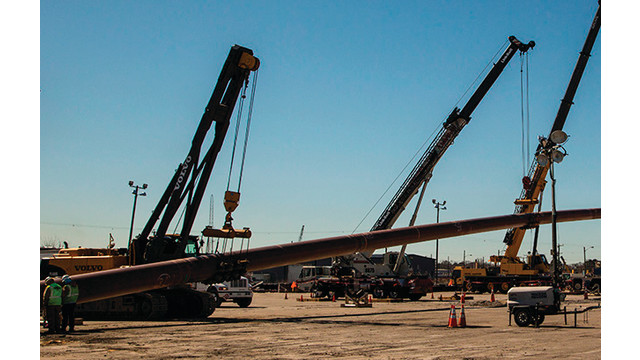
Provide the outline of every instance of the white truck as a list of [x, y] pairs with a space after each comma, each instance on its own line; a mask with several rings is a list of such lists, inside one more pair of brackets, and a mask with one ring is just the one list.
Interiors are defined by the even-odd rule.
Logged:
[[240, 277], [240, 279], [221, 283], [213, 284], [206, 290], [211, 293], [216, 293], [218, 301], [217, 306], [218, 306], [223, 302], [235, 302], [239, 307], [244, 308], [248, 307], [252, 303], [253, 292], [247, 278], [245, 277]]

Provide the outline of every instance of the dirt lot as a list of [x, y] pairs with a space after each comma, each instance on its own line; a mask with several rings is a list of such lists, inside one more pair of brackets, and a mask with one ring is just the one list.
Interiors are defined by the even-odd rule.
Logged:
[[[371, 358], [382, 359], [486, 359], [505, 358], [518, 359], [527, 357], [578, 359], [600, 359], [601, 313], [599, 309], [589, 312], [587, 320], [583, 314], [578, 315], [577, 328], [573, 328], [573, 315], [568, 317], [568, 325], [564, 324], [564, 316], [548, 316], [540, 328], [508, 326], [507, 307], [489, 303], [489, 295], [473, 294], [474, 299], [465, 301], [465, 312], [468, 328], [451, 329], [447, 327], [450, 304], [454, 303], [459, 306], [459, 302], [441, 301], [430, 299], [430, 295], [417, 302], [388, 303], [375, 301], [371, 308], [340, 308], [341, 302], [298, 301], [291, 295], [286, 301], [282, 293], [255, 294], [252, 306], [242, 309], [233, 304], [224, 304], [207, 319], [195, 321], [127, 322], [85, 321], [73, 334], [40, 336], [40, 350], [42, 359], [132, 359], [220, 358], [233, 359], [308, 359], [338, 357], [349, 359]], [[600, 300], [569, 295], [565, 304], [570, 309], [596, 305]], [[506, 295], [496, 295], [497, 304], [506, 302]], [[442, 293], [446, 297], [452, 293]]]

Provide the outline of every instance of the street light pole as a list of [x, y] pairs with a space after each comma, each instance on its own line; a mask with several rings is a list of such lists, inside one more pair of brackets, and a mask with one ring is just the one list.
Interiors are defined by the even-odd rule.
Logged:
[[143, 184], [142, 186], [135, 185], [133, 181], [129, 181], [129, 186], [135, 189], [133, 191], [132, 193], [134, 196], [132, 215], [130, 230], [129, 241], [129, 245], [131, 245], [132, 237], [134, 222], [137, 199], [138, 196], [146, 196], [146, 192], [139, 193], [139, 188], [145, 189], [149, 186], [147, 184]]
[[586, 270], [587, 266], [586, 261], [587, 261], [586, 254], [586, 250], [594, 248], [594, 246], [589, 246], [591, 247], [583, 247], [583, 256], [584, 260], [583, 267], [583, 275], [586, 276]]
[[[446, 205], [446, 200], [445, 200], [441, 203], [439, 203], [436, 199], [432, 199], [432, 202], [437, 211], [437, 223], [439, 223], [439, 213], [441, 209], [446, 211], [445, 203]], [[436, 249], [435, 270], [435, 282], [437, 285], [438, 277], [438, 261], [439, 245], [439, 241], [440, 240], [436, 239]]]
[[[463, 268], [466, 268], [466, 250], [463, 250]], [[470, 257], [474, 255], [470, 253], [469, 255]]]

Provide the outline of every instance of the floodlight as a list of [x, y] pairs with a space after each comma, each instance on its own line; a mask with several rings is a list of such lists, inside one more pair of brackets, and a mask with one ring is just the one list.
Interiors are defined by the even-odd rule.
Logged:
[[561, 144], [567, 141], [568, 135], [564, 132], [561, 130], [554, 130], [550, 135], [550, 140], [554, 142], [556, 144]]
[[556, 149], [552, 151], [551, 156], [552, 160], [557, 163], [561, 163], [563, 159], [566, 154], [557, 149]]
[[548, 159], [545, 155], [541, 154], [540, 154], [536, 156], [536, 161], [539, 165], [544, 167], [545, 166], [548, 164]]

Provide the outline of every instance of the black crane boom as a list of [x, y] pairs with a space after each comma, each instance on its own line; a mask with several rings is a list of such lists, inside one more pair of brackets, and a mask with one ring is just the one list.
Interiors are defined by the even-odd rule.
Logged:
[[[163, 260], [175, 257], [183, 252], [210, 176], [217, 156], [221, 148], [228, 129], [233, 111], [242, 88], [247, 86], [250, 72], [258, 69], [260, 63], [251, 50], [235, 44], [230, 51], [194, 136], [191, 147], [185, 159], [179, 166], [141, 233], [130, 244], [133, 264]], [[173, 237], [167, 238], [167, 231], [185, 197], [187, 201], [182, 229], [178, 241]], [[200, 155], [206, 135], [215, 121], [215, 134], [211, 145], [200, 162]], [[162, 217], [154, 235], [150, 236], [153, 228], [162, 213]]]
[[390, 229], [422, 185], [430, 180], [434, 168], [444, 153], [471, 118], [472, 113], [497, 79], [513, 56], [518, 51], [525, 52], [534, 47], [535, 41], [524, 44], [511, 35], [509, 39], [510, 44], [498, 61], [492, 68], [462, 109], [455, 107], [444, 123], [442, 128], [436, 136], [412, 171], [374, 225], [370, 231]]

